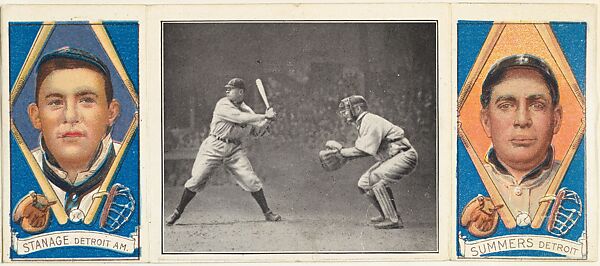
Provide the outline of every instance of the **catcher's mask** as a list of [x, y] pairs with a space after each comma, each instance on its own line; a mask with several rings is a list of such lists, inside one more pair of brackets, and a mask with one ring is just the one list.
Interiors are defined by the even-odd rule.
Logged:
[[556, 236], [562, 236], [568, 233], [571, 228], [575, 225], [582, 214], [583, 208], [581, 199], [576, 192], [566, 188], [561, 188], [553, 198], [554, 202], [548, 219], [547, 227], [547, 231]]
[[350, 123], [355, 122], [357, 118], [362, 112], [367, 110], [367, 103], [364, 97], [359, 95], [353, 95], [342, 99], [338, 107], [338, 112], [339, 116], [343, 118], [345, 122]]
[[135, 200], [130, 190], [130, 189], [119, 183], [115, 183], [112, 187], [110, 191], [108, 192], [106, 201], [101, 214], [100, 223], [100, 228], [101, 228], [108, 232], [112, 232], [117, 230], [129, 220], [135, 209]]

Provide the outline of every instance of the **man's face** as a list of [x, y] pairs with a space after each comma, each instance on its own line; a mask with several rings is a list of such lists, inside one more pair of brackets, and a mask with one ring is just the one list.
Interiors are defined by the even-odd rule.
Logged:
[[354, 119], [353, 118], [351, 113], [349, 109], [343, 107], [343, 106], [341, 107], [340, 107], [338, 111], [338, 115], [344, 120], [344, 122], [348, 123], [352, 123]]
[[237, 103], [241, 103], [244, 99], [245, 90], [233, 87], [227, 87], [226, 92], [226, 96], [233, 102]]
[[487, 109], [481, 109], [481, 119], [486, 135], [491, 138], [497, 157], [505, 164], [511, 168], [525, 171], [529, 171], [542, 162], [545, 158], [553, 137], [559, 130], [562, 113], [560, 106], [553, 106], [549, 90], [541, 75], [534, 70], [525, 68], [515, 68], [508, 71], [504, 79], [498, 84], [493, 87], [490, 104]]
[[103, 76], [95, 71], [85, 68], [78, 68], [74, 69], [62, 69], [51, 72], [41, 83], [38, 96], [39, 102], [30, 104], [28, 111], [33, 126], [41, 131], [47, 147], [61, 167], [78, 167], [87, 166], [92, 159], [102, 139], [106, 136], [108, 127], [112, 125], [119, 112], [119, 103], [115, 100], [107, 102]]

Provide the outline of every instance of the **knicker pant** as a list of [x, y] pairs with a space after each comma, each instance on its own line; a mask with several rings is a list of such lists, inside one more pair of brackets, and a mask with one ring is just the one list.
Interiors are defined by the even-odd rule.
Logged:
[[238, 144], [228, 143], [218, 140], [210, 135], [202, 144], [196, 157], [192, 170], [191, 177], [185, 182], [185, 187], [192, 191], [197, 192], [202, 191], [210, 178], [221, 165], [231, 174], [241, 188], [247, 191], [252, 192], [259, 191], [263, 186], [261, 181], [255, 173], [244, 149]]
[[408, 150], [395, 155], [387, 160], [382, 162], [378, 162], [368, 169], [359, 179], [357, 186], [365, 190], [370, 190], [372, 186], [379, 182], [384, 182], [384, 184], [396, 182], [400, 180], [404, 176], [408, 175], [416, 168], [418, 160], [417, 152], [412, 148]]

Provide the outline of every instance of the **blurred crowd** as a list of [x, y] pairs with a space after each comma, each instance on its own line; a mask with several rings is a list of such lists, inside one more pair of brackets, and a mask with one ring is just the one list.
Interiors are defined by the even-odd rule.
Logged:
[[[338, 81], [326, 82], [328, 86], [319, 86], [320, 82], [307, 82], [305, 77], [295, 78], [288, 75], [272, 75], [265, 79], [268, 88], [269, 98], [278, 115], [277, 121], [271, 125], [270, 135], [263, 137], [269, 145], [283, 145], [300, 147], [306, 150], [314, 151], [322, 148], [326, 140], [336, 140], [348, 146], [352, 145], [358, 133], [352, 125], [348, 125], [338, 116], [338, 105], [340, 100], [348, 95], [363, 94], [368, 102], [370, 112], [380, 115], [403, 128], [411, 142], [423, 153], [420, 147], [436, 146], [430, 141], [435, 138], [436, 131], [435, 88], [420, 88], [398, 82], [393, 74], [386, 75], [378, 74], [369, 83], [369, 89], [360, 84], [365, 75], [350, 73], [342, 75]], [[168, 160], [170, 152], [184, 152], [186, 159], [177, 158], [185, 167], [175, 167], [169, 172], [175, 179], [183, 175], [186, 179], [198, 148], [203, 140], [208, 137], [210, 120], [193, 128], [173, 128], [165, 130], [164, 149]], [[245, 141], [251, 152], [254, 139], [251, 138]]]
[[[325, 87], [309, 87], [308, 82], [300, 82], [287, 76], [270, 76], [266, 80], [269, 91], [269, 97], [278, 115], [277, 121], [273, 123], [270, 130], [271, 134], [265, 138], [276, 143], [298, 144], [310, 147], [321, 147], [326, 140], [333, 139], [350, 145], [356, 137], [356, 132], [338, 116], [338, 105], [341, 98], [354, 94], [365, 94], [369, 107], [369, 111], [380, 115], [405, 129], [407, 134], [415, 136], [425, 136], [435, 134], [435, 91], [428, 87], [428, 91], [415, 88], [403, 88], [399, 84], [397, 88], [380, 86], [373, 87], [366, 90], [360, 88], [357, 74], [344, 74], [333, 86]], [[205, 123], [198, 125], [194, 128], [174, 128], [165, 130], [164, 151], [197, 149], [201, 143], [208, 135], [210, 120]], [[382, 84], [397, 84], [392, 81], [378, 80]]]

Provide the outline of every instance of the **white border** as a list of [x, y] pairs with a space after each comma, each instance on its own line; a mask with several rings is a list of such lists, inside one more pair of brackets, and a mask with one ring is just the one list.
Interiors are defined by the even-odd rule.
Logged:
[[[243, 20], [247, 21], [258, 20], [317, 20], [321, 21], [332, 20], [438, 20], [438, 26], [439, 95], [439, 130], [440, 134], [439, 149], [439, 204], [450, 198], [450, 180], [446, 175], [450, 170], [451, 154], [442, 151], [451, 149], [450, 136], [442, 133], [452, 130], [447, 116], [450, 112], [450, 102], [443, 100], [450, 98], [450, 81], [448, 77], [450, 70], [450, 48], [447, 35], [450, 30], [449, 20], [450, 16], [449, 4], [300, 4], [296, 5], [284, 4], [268, 5], [249, 4], [245, 5], [167, 6], [154, 6], [149, 9], [148, 22], [148, 44], [150, 68], [148, 77], [149, 91], [147, 106], [161, 106], [161, 68], [160, 61], [161, 21], [206, 21]], [[161, 255], [161, 240], [158, 236], [151, 244], [152, 261], [179, 261], [216, 262], [220, 261], [241, 262], [347, 261], [447, 260], [448, 258], [447, 250], [448, 246], [447, 228], [451, 214], [446, 206], [439, 205], [439, 254], [421, 254], [417, 253], [407, 254], [358, 254], [354, 253], [338, 254], [245, 254], [241, 255], [195, 254]], [[152, 145], [148, 171], [154, 173], [162, 173], [161, 164], [161, 146]], [[161, 236], [162, 218], [160, 208], [154, 208], [151, 214], [151, 235]], [[157, 176], [150, 185], [150, 195], [157, 195], [161, 193], [162, 179]], [[154, 118], [148, 132], [161, 132], [161, 123]], [[161, 109], [154, 108], [146, 115], [155, 118], [161, 117]], [[160, 134], [147, 139], [153, 143], [160, 143]], [[155, 202], [156, 206], [162, 206], [161, 202]]]
[[[527, 2], [560, 3], [592, 3], [586, 7], [568, 5], [478, 4], [470, 4], [478, 2], [500, 2], [496, 0], [448, 0], [443, 2], [452, 4], [452, 20], [450, 9], [445, 12], [439, 11], [439, 63], [440, 71], [439, 92], [439, 113], [447, 110], [450, 115], [450, 122], [440, 117], [439, 131], [441, 135], [449, 131], [446, 142], [439, 141], [440, 181], [447, 179], [453, 187], [445, 194], [440, 190], [440, 201], [452, 199], [452, 208], [440, 206], [440, 250], [446, 242], [450, 248], [445, 256], [441, 255], [439, 259], [455, 258], [456, 242], [455, 204], [456, 134], [456, 23], [457, 19], [472, 20], [537, 20], [541, 21], [556, 20], [586, 20], [588, 24], [588, 50], [586, 90], [587, 115], [588, 119], [586, 137], [588, 205], [589, 251], [591, 260], [597, 260], [598, 206], [598, 167], [596, 163], [600, 146], [597, 141], [598, 133], [598, 99], [596, 76], [600, 74], [597, 68], [597, 39], [600, 35], [597, 29], [597, 0], [531, 0]], [[160, 56], [160, 32], [152, 29], [161, 26], [151, 25], [146, 32], [145, 15], [149, 14], [155, 20], [161, 18], [161, 8], [138, 6], [51, 6], [31, 8], [31, 6], [2, 6], [2, 79], [3, 85], [1, 106], [3, 123], [1, 135], [2, 159], [2, 181], [7, 180], [8, 168], [8, 132], [6, 123], [8, 119], [7, 60], [7, 33], [6, 21], [65, 20], [134, 19], [140, 22], [140, 98], [140, 136], [141, 196], [145, 206], [141, 213], [142, 231], [142, 261], [160, 262], [153, 249], [149, 249], [147, 238], [160, 225], [161, 217], [152, 217], [149, 211], [153, 202], [148, 201], [147, 192], [155, 192], [155, 183], [160, 183], [160, 178], [146, 166], [158, 162], [156, 149], [147, 144], [150, 130], [157, 128], [154, 122], [158, 111], [149, 114], [150, 104], [160, 104], [160, 97], [153, 99], [155, 93], [147, 94], [146, 74], [160, 73], [160, 64], [153, 60]], [[236, 4], [241, 7], [249, 3], [314, 3], [325, 2], [341, 4], [367, 2], [362, 0], [176, 0], [0, 0], [0, 4], [40, 3], [45, 4], [172, 4], [217, 4], [221, 3]], [[207, 7], [189, 6], [177, 9], [173, 6], [163, 10], [170, 20], [175, 20], [180, 15], [188, 19], [196, 19], [202, 15], [203, 19], [224, 14], [209, 14], [197, 10]], [[391, 16], [395, 19], [432, 19], [426, 15], [436, 12], [429, 11], [410, 13], [419, 9], [420, 4], [404, 4], [406, 10], [396, 10], [397, 14], [390, 14], [393, 10], [385, 10], [376, 19]], [[481, 265], [485, 260], [462, 261], [411, 262], [407, 264], [416, 265]], [[548, 263], [538, 261], [525, 263], [529, 265], [564, 265], [565, 261]], [[150, 90], [160, 89], [160, 78], [153, 76]], [[515, 260], [494, 261], [486, 263], [497, 265], [514, 265]], [[7, 208], [7, 188], [3, 187], [3, 214]], [[374, 0], [378, 2], [414, 2], [417, 0]], [[303, 257], [308, 261], [324, 259], [312, 256]], [[6, 232], [6, 217], [2, 216], [4, 237]], [[389, 261], [388, 263], [368, 263], [375, 265], [399, 265]], [[273, 16], [270, 8], [263, 7], [259, 9]], [[526, 2], [522, 0], [502, 0], [506, 3]], [[319, 16], [319, 12], [313, 11], [305, 16]], [[403, 258], [397, 260], [419, 259], [424, 261], [428, 258]], [[3, 258], [7, 241], [3, 238]], [[437, 0], [424, 0], [423, 2], [442, 2]], [[348, 260], [353, 258], [337, 258], [332, 260]], [[46, 265], [65, 265], [54, 262]], [[321, 265], [330, 265], [330, 263], [313, 263]], [[152, 213], [161, 213], [159, 208]], [[449, 103], [442, 99], [452, 99]], [[153, 231], [148, 231], [148, 223]], [[446, 25], [441, 18], [446, 18]]]
[[[457, 84], [457, 26], [458, 20], [476, 20], [514, 22], [532, 22], [567, 21], [587, 22], [586, 86], [586, 119], [587, 119], [585, 136], [586, 146], [586, 204], [588, 248], [588, 261], [596, 261], [598, 254], [598, 211], [598, 167], [596, 162], [598, 157], [597, 131], [598, 127], [598, 91], [596, 85], [597, 67], [596, 40], [598, 36], [597, 27], [597, 10], [595, 5], [587, 4], [548, 4], [544, 5], [536, 4], [457, 4], [453, 6], [452, 19], [452, 95], [453, 125], [456, 125], [457, 88], [463, 84]], [[465, 261], [469, 260], [484, 261], [503, 261], [523, 259], [536, 260], [560, 260], [565, 261], [565, 259], [518, 258], [496, 259], [459, 259], [456, 254], [457, 246], [457, 233], [456, 229], [457, 219], [452, 219], [453, 226], [451, 231], [452, 239], [450, 239], [452, 246], [449, 251], [450, 258]], [[456, 182], [453, 182], [452, 192], [455, 200], [452, 201], [452, 209], [455, 213], [457, 209], [456, 196]], [[456, 144], [456, 126], [454, 126], [452, 141]], [[453, 163], [453, 170], [456, 174], [456, 158]], [[453, 154], [456, 154], [456, 146], [453, 146]]]
[[[4, 263], [10, 261], [10, 217], [4, 216], [10, 211], [10, 190], [9, 186], [10, 174], [9, 138], [10, 132], [9, 102], [8, 33], [8, 22], [27, 21], [87, 21], [110, 20], [121, 20], [138, 21], [139, 25], [139, 86], [140, 114], [146, 113], [145, 96], [146, 85], [145, 80], [146, 76], [145, 35], [145, 10], [143, 6], [112, 6], [106, 5], [90, 7], [90, 6], [43, 5], [41, 6], [3, 6], [1, 11], [1, 25], [2, 33], [1, 37], [2, 57], [2, 140], [2, 190], [3, 194], [2, 201], [2, 222], [3, 228], [2, 255]], [[147, 248], [148, 232], [148, 218], [146, 194], [147, 186], [147, 179], [141, 178], [145, 162], [144, 155], [148, 154], [145, 148], [144, 139], [145, 126], [142, 115], [140, 119], [139, 134], [140, 144], [140, 192], [142, 208], [140, 210], [140, 261], [147, 261], [149, 253]]]

